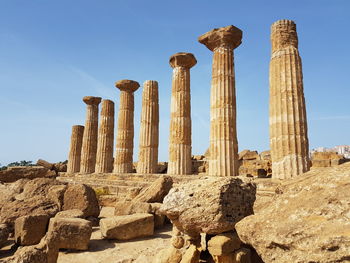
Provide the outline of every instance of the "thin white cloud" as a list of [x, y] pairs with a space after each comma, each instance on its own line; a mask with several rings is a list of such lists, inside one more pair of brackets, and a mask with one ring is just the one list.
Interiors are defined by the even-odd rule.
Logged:
[[[92, 75], [81, 69], [73, 66], [69, 66], [69, 68], [72, 72], [76, 74], [92, 89], [96, 91], [96, 95], [98, 95], [104, 98], [113, 99], [113, 101], [116, 97], [116, 91], [110, 86], [114, 85], [108, 86], [104, 84]], [[90, 94], [93, 95], [95, 94]]]

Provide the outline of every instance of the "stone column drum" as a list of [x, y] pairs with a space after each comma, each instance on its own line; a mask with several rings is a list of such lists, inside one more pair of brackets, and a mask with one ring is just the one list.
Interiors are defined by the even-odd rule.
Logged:
[[233, 176], [238, 175], [238, 148], [236, 122], [236, 104], [235, 85], [234, 62], [234, 54], [233, 50], [241, 44], [242, 34], [241, 30], [231, 25], [226, 27], [212, 30], [199, 37], [198, 41], [206, 46], [209, 50], [213, 51], [212, 77], [210, 101], [210, 141], [209, 176]]
[[140, 130], [139, 155], [137, 166], [137, 173], [145, 173], [143, 174], [157, 173], [158, 163], [158, 155], [159, 133], [159, 109], [158, 86], [158, 81], [150, 80], [145, 81], [143, 86], [142, 103], [141, 123]]
[[78, 125], [74, 125], [73, 127], [72, 125], [72, 130], [70, 146], [69, 154], [68, 158], [67, 173], [76, 173], [80, 171], [81, 153], [83, 136], [84, 130], [84, 126]]
[[102, 103], [100, 118], [100, 124], [99, 128], [98, 137], [97, 156], [96, 161], [95, 173], [111, 173], [113, 170], [113, 159], [114, 125], [114, 102], [110, 100], [103, 100]]
[[121, 80], [115, 83], [117, 88], [121, 90], [120, 97], [120, 103], [118, 115], [118, 127], [116, 141], [116, 150], [114, 162], [114, 166], [113, 173], [131, 173], [133, 169], [133, 150], [134, 128], [134, 93], [140, 86], [138, 82], [131, 80]]
[[171, 56], [169, 63], [173, 69], [172, 84], [171, 107], [170, 132], [169, 141], [169, 151], [168, 174], [175, 174], [179, 175], [192, 174], [191, 145], [191, 114], [190, 81], [190, 68], [194, 66], [197, 62], [193, 54], [180, 52], [182, 53], [177, 53]]
[[293, 177], [308, 171], [310, 167], [309, 154], [309, 147], [307, 131], [307, 123], [305, 103], [303, 88], [303, 80], [301, 60], [298, 50], [298, 39], [296, 29], [296, 24], [290, 20], [280, 20], [271, 25], [271, 35], [272, 51], [270, 67], [270, 141], [272, 164], [272, 177], [282, 179]]
[[98, 126], [98, 106], [101, 101], [101, 97], [86, 96], [82, 99], [87, 105], [87, 110], [85, 126], [82, 145], [81, 163], [80, 168], [80, 173], [85, 174], [93, 173], [95, 171], [96, 157], [97, 146]]

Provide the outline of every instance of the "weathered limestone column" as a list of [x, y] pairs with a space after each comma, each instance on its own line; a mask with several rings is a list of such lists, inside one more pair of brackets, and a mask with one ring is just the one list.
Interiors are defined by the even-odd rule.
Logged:
[[80, 171], [81, 152], [82, 146], [83, 136], [84, 130], [84, 126], [78, 125], [74, 125], [73, 127], [72, 125], [72, 130], [70, 146], [69, 154], [68, 158], [67, 173], [76, 173]]
[[158, 81], [150, 80], [145, 81], [143, 86], [142, 103], [141, 123], [140, 130], [139, 155], [137, 166], [137, 173], [143, 173], [147, 174], [152, 173], [157, 173], [158, 163], [158, 155], [159, 133], [159, 110], [158, 87]]
[[134, 93], [140, 86], [138, 82], [131, 80], [121, 80], [115, 83], [117, 88], [121, 90], [120, 97], [120, 103], [118, 117], [118, 127], [116, 141], [116, 152], [114, 162], [114, 166], [113, 173], [131, 173], [133, 169], [133, 150], [134, 128]]
[[293, 177], [308, 171], [310, 167], [309, 156], [309, 147], [307, 131], [307, 123], [305, 103], [303, 88], [303, 80], [301, 60], [298, 50], [298, 40], [295, 23], [290, 20], [280, 20], [271, 25], [271, 33], [272, 53], [270, 65], [270, 141], [272, 164], [272, 177], [282, 179]]
[[110, 100], [103, 100], [102, 103], [100, 118], [100, 124], [99, 128], [98, 137], [97, 156], [96, 161], [95, 173], [111, 173], [113, 170], [113, 153], [114, 131], [114, 102]]
[[193, 54], [189, 53], [184, 53], [177, 53], [171, 56], [169, 63], [173, 69], [172, 84], [171, 111], [169, 145], [169, 151], [168, 174], [176, 174], [181, 175], [188, 174], [192, 174], [191, 145], [191, 119], [190, 86], [190, 68], [194, 66], [197, 62]]
[[85, 174], [93, 173], [95, 171], [96, 157], [97, 146], [98, 128], [98, 106], [101, 101], [101, 97], [86, 96], [82, 99], [87, 105], [87, 110], [85, 126], [82, 145], [81, 163], [80, 168], [80, 173]]
[[241, 30], [233, 26], [229, 26], [212, 30], [199, 37], [199, 42], [203, 44], [213, 52], [212, 77], [210, 101], [210, 143], [209, 176], [234, 176], [238, 175], [238, 148], [236, 122], [236, 104], [235, 85], [234, 62], [234, 55], [233, 50], [241, 44], [242, 34]]

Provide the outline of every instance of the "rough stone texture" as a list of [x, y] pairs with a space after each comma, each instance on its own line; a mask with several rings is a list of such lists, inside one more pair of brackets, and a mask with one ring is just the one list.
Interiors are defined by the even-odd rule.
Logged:
[[153, 215], [149, 214], [143, 214], [139, 213], [137, 214], [122, 216], [117, 216], [106, 218], [100, 220], [100, 229], [103, 237], [107, 239], [129, 240], [134, 238], [141, 237], [149, 236], [153, 235], [154, 231], [154, 219]]
[[152, 213], [152, 207], [150, 203], [143, 202], [123, 201], [118, 201], [117, 203], [116, 201], [114, 215], [118, 216], [135, 214], [138, 213]]
[[154, 259], [154, 263], [178, 263], [180, 262], [182, 258], [182, 254], [180, 250], [173, 247], [170, 247], [163, 249], [160, 251], [159, 252]]
[[84, 219], [78, 218], [68, 218], [56, 217], [50, 219], [49, 227], [48, 232], [57, 233], [58, 239], [57, 244], [58, 248], [77, 250], [88, 250], [89, 241], [92, 233], [92, 225], [90, 221]]
[[57, 240], [57, 236], [52, 234], [47, 234], [40, 242], [39, 244], [30, 246], [20, 247], [16, 252], [13, 257], [6, 260], [6, 263], [57, 263], [58, 253]]
[[90, 216], [95, 217], [99, 217], [100, 210], [97, 198], [94, 190], [90, 187], [86, 185], [82, 184], [70, 184], [67, 189], [64, 195], [64, 201], [63, 210], [80, 209], [84, 214], [85, 218]]
[[170, 129], [169, 142], [169, 160], [167, 173], [173, 175], [192, 174], [191, 148], [191, 106], [190, 83], [190, 68], [194, 66], [197, 62], [193, 54], [180, 52], [182, 53], [177, 53], [171, 56], [169, 63], [173, 69], [172, 84], [171, 107]]
[[114, 140], [114, 102], [110, 100], [103, 100], [102, 103], [100, 118], [100, 124], [98, 134], [97, 154], [96, 161], [95, 173], [111, 173], [113, 169], [113, 150], [114, 144], [113, 146]]
[[234, 54], [233, 50], [241, 44], [242, 34], [241, 30], [233, 26], [228, 26], [212, 30], [199, 37], [199, 42], [203, 44], [209, 49], [214, 52], [213, 56], [210, 107], [210, 148], [209, 171], [209, 176], [233, 176], [238, 175], [238, 166], [237, 162], [238, 156], [238, 148], [236, 122], [236, 104], [235, 85], [234, 62]]
[[120, 102], [118, 116], [118, 124], [116, 142], [116, 147], [113, 173], [131, 173], [133, 170], [133, 155], [134, 123], [134, 93], [140, 86], [138, 82], [130, 80], [119, 80], [115, 85], [120, 91]]
[[227, 233], [219, 234], [211, 238], [208, 242], [208, 249], [210, 254], [214, 256], [218, 256], [230, 254], [231, 253], [239, 248], [240, 248], [241, 242], [236, 232], [229, 232]]
[[153, 173], [157, 173], [158, 167], [158, 156], [159, 134], [159, 109], [158, 86], [158, 82], [153, 80], [146, 80], [143, 85], [142, 102], [141, 123], [140, 128], [139, 157], [137, 165], [137, 173], [142, 173], [146, 174]]
[[32, 180], [28, 181], [23, 185], [19, 185], [22, 190], [19, 194], [19, 192], [6, 202], [4, 202], [1, 208], [0, 213], [0, 223], [7, 223], [12, 227], [16, 219], [17, 218], [22, 216], [29, 215], [45, 214], [51, 217], [55, 215], [59, 210], [59, 206], [56, 201], [52, 197], [51, 189], [57, 186], [61, 185], [61, 183], [54, 179], [44, 178], [37, 178]]
[[84, 214], [81, 210], [77, 209], [71, 209], [73, 210], [69, 210], [58, 212], [55, 216], [55, 218], [80, 218], [84, 219]]
[[9, 227], [5, 224], [0, 224], [0, 248], [6, 243], [9, 236], [10, 231]]
[[169, 193], [164, 199], [163, 204], [160, 211], [167, 216], [179, 230], [193, 236], [197, 236], [201, 233], [216, 234], [233, 230], [236, 223], [243, 218], [253, 213], [253, 204], [255, 200], [255, 195], [256, 189], [255, 185], [249, 182], [245, 182], [238, 178], [220, 178], [210, 177], [185, 183], [171, 189]]
[[11, 183], [16, 181], [20, 179], [27, 179], [42, 178], [46, 177], [47, 178], [51, 178], [56, 176], [56, 175], [53, 171], [49, 171], [48, 169], [41, 166], [29, 166], [25, 167], [23, 166], [20, 166], [16, 167], [9, 167], [5, 170], [1, 170], [0, 173], [0, 182], [3, 183]]
[[240, 176], [247, 176], [264, 177], [271, 176], [272, 171], [271, 168], [271, 160], [268, 156], [266, 152], [264, 152], [262, 156], [259, 155], [257, 151], [244, 150], [239, 153], [238, 164], [239, 168], [239, 172], [238, 170]]
[[162, 203], [164, 198], [168, 193], [172, 187], [173, 185], [173, 181], [171, 177], [169, 176], [162, 176], [151, 184], [149, 187], [141, 191], [133, 200], [135, 202], [159, 203]]
[[194, 245], [190, 245], [189, 247], [183, 255], [181, 260], [180, 263], [198, 263], [200, 258], [200, 252], [198, 248]]
[[15, 221], [15, 241], [18, 245], [25, 246], [34, 245], [39, 243], [41, 239], [45, 236], [49, 220], [49, 217], [46, 215], [28, 215], [17, 218]]
[[350, 162], [335, 167], [316, 169], [286, 182], [279, 188], [274, 199], [258, 210], [256, 214], [245, 218], [236, 224], [237, 233], [242, 241], [252, 246], [266, 263], [271, 262], [344, 262], [350, 258]]
[[87, 109], [85, 126], [83, 136], [81, 156], [80, 173], [85, 174], [93, 173], [95, 171], [96, 159], [97, 146], [98, 132], [98, 108], [101, 101], [101, 97], [84, 96], [83, 100], [87, 105]]
[[280, 20], [271, 25], [271, 34], [272, 52], [270, 64], [270, 143], [272, 162], [272, 178], [284, 179], [293, 177], [302, 174], [310, 169], [309, 152], [309, 147], [307, 131], [307, 123], [305, 101], [303, 90], [303, 80], [301, 60], [298, 49], [298, 40], [295, 23], [290, 20]]
[[60, 211], [63, 207], [64, 198], [64, 194], [67, 188], [67, 185], [53, 185], [53, 186], [49, 188], [48, 193], [48, 198], [56, 203]]
[[7, 203], [14, 201], [16, 196], [22, 192], [23, 192], [24, 185], [30, 180], [27, 179], [20, 179], [15, 182], [6, 184], [1, 184], [0, 182], [0, 211], [4, 204]]
[[76, 173], [80, 171], [81, 154], [83, 138], [84, 130], [84, 126], [78, 125], [74, 125], [73, 127], [72, 125], [72, 130], [71, 137], [69, 154], [68, 158], [67, 173]]
[[338, 154], [335, 152], [316, 152], [312, 154], [312, 166], [313, 168], [318, 167], [328, 167], [338, 165], [343, 163], [347, 161], [346, 160], [343, 155]]

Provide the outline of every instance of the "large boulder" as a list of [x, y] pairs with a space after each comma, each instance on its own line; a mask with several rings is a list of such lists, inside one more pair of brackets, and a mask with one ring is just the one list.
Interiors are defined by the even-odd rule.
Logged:
[[117, 216], [106, 218], [100, 220], [100, 227], [103, 238], [104, 237], [107, 239], [128, 240], [139, 237], [151, 236], [154, 232], [154, 218], [152, 214], [143, 214], [139, 213], [137, 214], [122, 216]]
[[46, 178], [37, 178], [32, 180], [19, 180], [14, 183], [8, 184], [6, 186], [7, 192], [10, 196], [5, 203], [6, 198], [2, 198], [3, 202], [0, 208], [0, 223], [6, 223], [13, 227], [15, 221], [19, 217], [29, 215], [34, 215], [45, 214], [52, 218], [60, 209], [59, 196], [58, 198], [54, 189], [58, 187], [64, 186], [62, 183], [54, 179]]
[[25, 246], [38, 244], [43, 237], [45, 236], [48, 224], [49, 218], [47, 215], [27, 215], [17, 218], [15, 221], [15, 240], [18, 245]]
[[115, 203], [115, 208], [114, 215], [118, 216], [135, 214], [136, 213], [152, 213], [152, 207], [150, 203], [143, 202], [123, 201], [119, 201]]
[[216, 234], [229, 231], [234, 229], [236, 223], [243, 218], [253, 213], [253, 205], [255, 198], [256, 186], [247, 179], [246, 182], [239, 178], [225, 177], [217, 177], [219, 178], [209, 177], [182, 184], [177, 187], [171, 189], [169, 193], [164, 199], [163, 204], [159, 210], [168, 217], [179, 230], [193, 236], [197, 236], [201, 233]]
[[162, 176], [154, 182], [147, 188], [141, 191], [133, 200], [133, 201], [137, 202], [158, 203], [162, 203], [164, 198], [168, 193], [172, 187], [173, 183], [172, 177], [168, 176]]
[[350, 162], [336, 167], [317, 169], [285, 182], [280, 186], [274, 199], [260, 208], [255, 215], [248, 216], [236, 224], [237, 233], [242, 241], [252, 246], [266, 263], [271, 262], [345, 262], [350, 259]]
[[84, 219], [78, 218], [68, 218], [56, 217], [50, 219], [49, 227], [48, 232], [53, 233], [58, 236], [57, 244], [58, 248], [76, 250], [87, 250], [92, 232], [92, 225], [90, 221]]
[[59, 210], [57, 204], [43, 196], [38, 196], [23, 200], [15, 200], [11, 202], [4, 204], [0, 212], [0, 223], [5, 223], [13, 227], [15, 220], [19, 217], [27, 215], [32, 215], [45, 214], [49, 216], [49, 217], [53, 217]]
[[48, 169], [41, 166], [20, 166], [16, 167], [9, 167], [5, 170], [1, 170], [0, 173], [0, 182], [7, 183], [15, 182], [16, 181], [20, 179], [31, 179], [45, 177], [54, 177], [56, 176], [55, 172], [51, 171]]
[[97, 197], [95, 191], [89, 186], [82, 184], [69, 184], [64, 194], [64, 199], [63, 210], [68, 210], [77, 209], [81, 210], [84, 214], [84, 218], [91, 217], [99, 217], [100, 209]]

